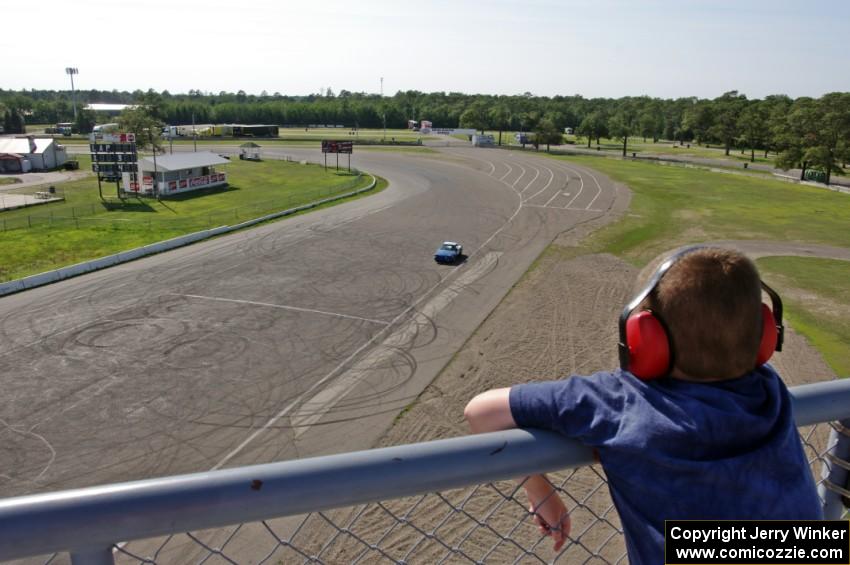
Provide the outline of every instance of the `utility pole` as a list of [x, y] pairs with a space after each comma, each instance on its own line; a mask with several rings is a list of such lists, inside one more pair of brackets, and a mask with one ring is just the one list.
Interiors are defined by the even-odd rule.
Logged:
[[381, 88], [380, 92], [382, 108], [383, 135], [383, 141], [385, 141], [386, 135], [386, 114], [384, 106], [383, 91], [383, 85], [384, 77], [380, 77]]
[[78, 121], [77, 120], [77, 114], [76, 99], [74, 85], [73, 76], [79, 73], [78, 69], [73, 67], [68, 67], [64, 70], [70, 77], [71, 83], [72, 95], [74, 118], [74, 122]]

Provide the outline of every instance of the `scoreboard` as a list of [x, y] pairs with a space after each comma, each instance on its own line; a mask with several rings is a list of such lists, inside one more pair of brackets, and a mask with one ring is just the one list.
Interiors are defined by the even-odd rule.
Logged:
[[353, 151], [353, 141], [348, 141], [322, 140], [322, 153], [336, 153], [351, 154]]

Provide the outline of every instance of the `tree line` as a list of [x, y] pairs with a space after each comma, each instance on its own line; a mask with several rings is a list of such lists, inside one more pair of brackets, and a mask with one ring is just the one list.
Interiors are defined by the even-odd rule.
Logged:
[[[579, 95], [544, 97], [527, 94], [507, 96], [437, 92], [401, 91], [392, 96], [329, 90], [305, 96], [287, 96], [279, 93], [254, 95], [243, 91], [211, 93], [191, 90], [186, 94], [137, 90], [133, 92], [87, 90], [77, 91], [79, 131], [89, 131], [94, 123], [109, 119], [80, 109], [89, 102], [135, 104], [144, 116], [126, 116], [125, 122], [147, 116], [153, 118], [151, 124], [230, 123], [272, 124], [282, 126], [337, 125], [359, 128], [404, 128], [409, 120], [430, 120], [437, 127], [461, 127], [502, 132], [509, 131], [528, 131], [536, 143], [561, 143], [564, 128], [572, 128], [588, 145], [605, 137], [622, 140], [624, 156], [630, 138], [640, 137], [646, 140], [721, 145], [727, 154], [733, 148], [747, 148], [753, 161], [757, 151], [777, 153], [777, 165], [785, 168], [818, 169], [828, 176], [841, 171], [850, 158], [850, 93], [830, 93], [817, 98], [775, 95], [753, 100], [734, 90], [713, 99], [688, 98], [664, 99], [647, 97], [585, 98]], [[35, 90], [13, 91], [0, 89], [0, 111], [7, 134], [23, 130], [24, 122], [52, 124], [74, 119], [70, 91]]]

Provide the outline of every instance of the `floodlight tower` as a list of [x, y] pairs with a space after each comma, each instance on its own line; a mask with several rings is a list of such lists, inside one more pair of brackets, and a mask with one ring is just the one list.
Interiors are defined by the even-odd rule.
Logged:
[[77, 113], [75, 92], [74, 85], [73, 76], [79, 73], [78, 69], [73, 67], [68, 67], [64, 70], [70, 77], [71, 83], [72, 95], [74, 118], [75, 123], [77, 119]]
[[383, 141], [386, 137], [386, 113], [384, 105], [383, 94], [383, 85], [384, 77], [380, 77], [381, 89], [380, 88], [381, 102], [382, 110], [383, 132]]

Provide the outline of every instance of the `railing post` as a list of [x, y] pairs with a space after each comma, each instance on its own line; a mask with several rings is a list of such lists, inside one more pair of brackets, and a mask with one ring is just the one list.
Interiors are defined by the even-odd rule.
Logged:
[[87, 549], [75, 550], [70, 552], [70, 556], [72, 565], [114, 565], [112, 545], [105, 548]]
[[828, 441], [828, 449], [824, 459], [824, 464], [822, 470], [822, 481], [818, 487], [818, 493], [823, 501], [824, 518], [828, 520], [837, 520], [842, 518], [845, 510], [845, 503], [850, 497], [848, 478], [850, 474], [850, 419], [845, 419], [833, 424]]

